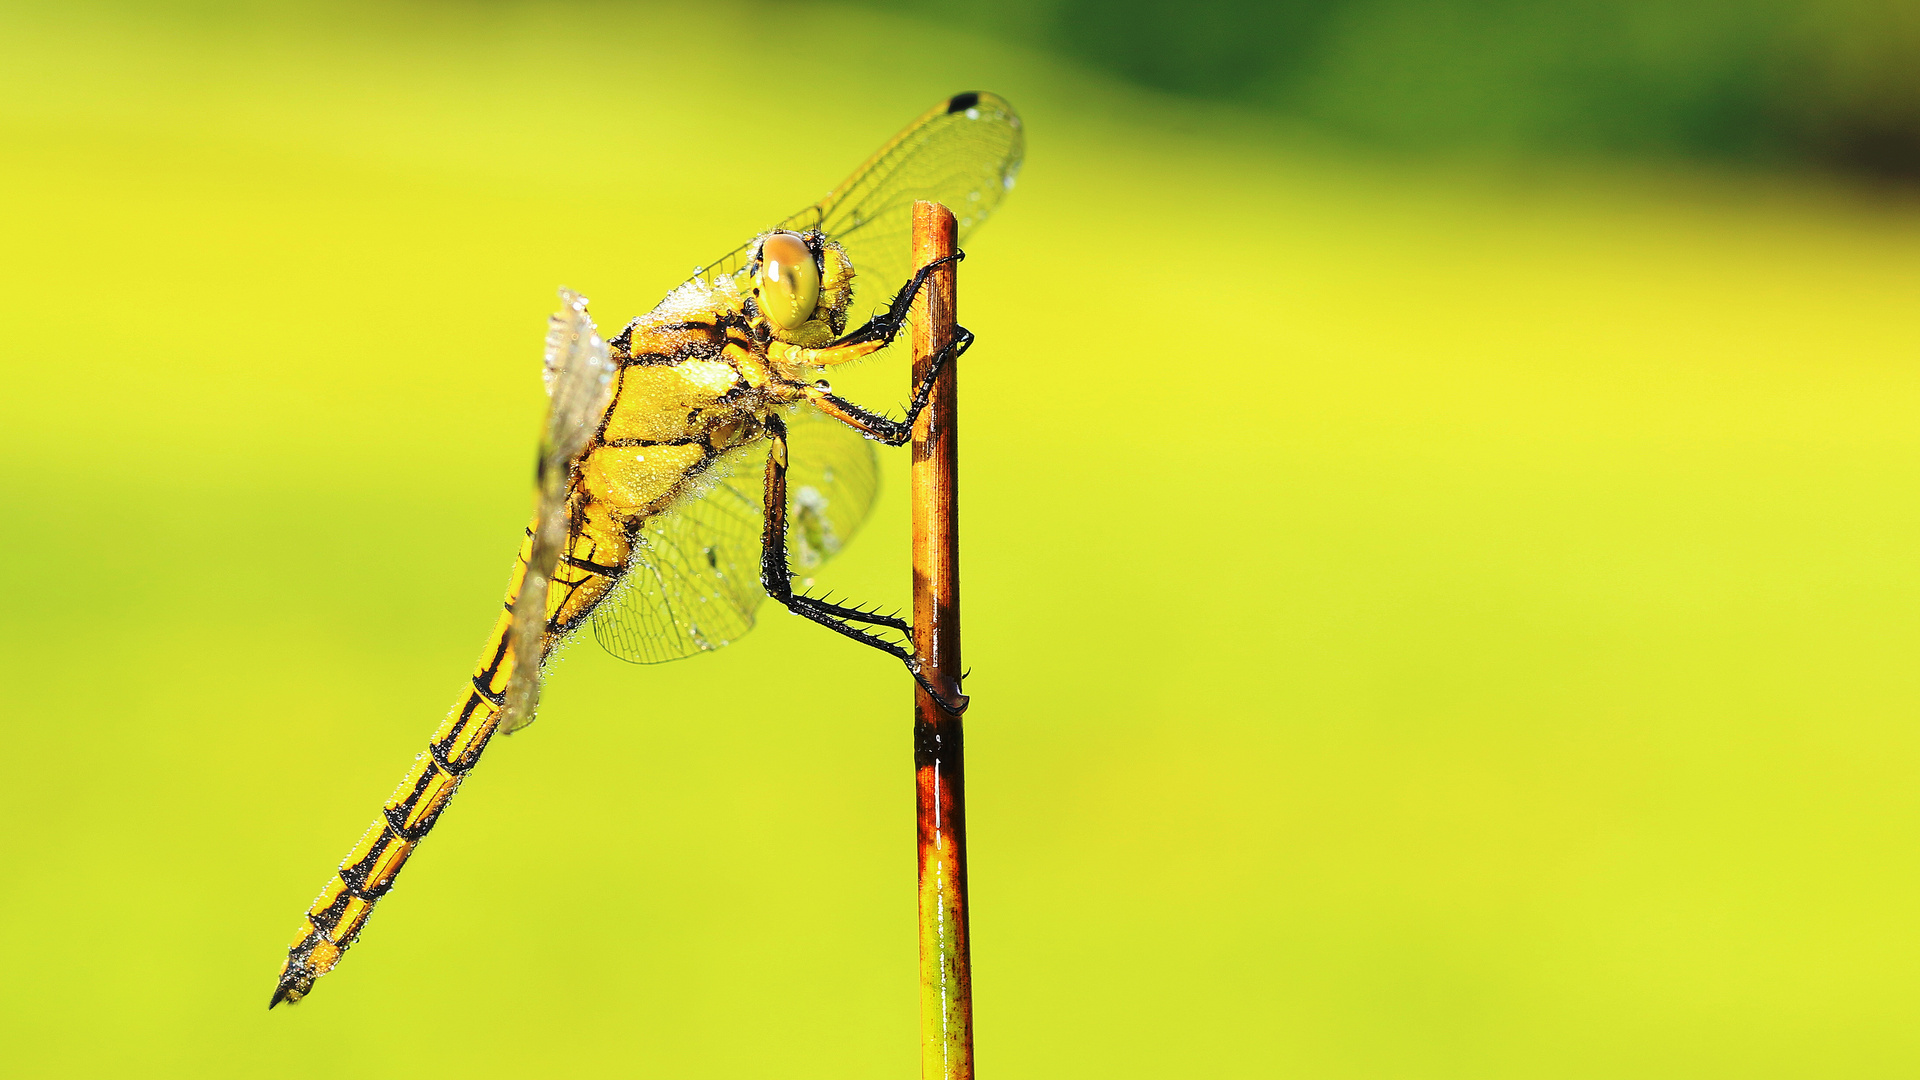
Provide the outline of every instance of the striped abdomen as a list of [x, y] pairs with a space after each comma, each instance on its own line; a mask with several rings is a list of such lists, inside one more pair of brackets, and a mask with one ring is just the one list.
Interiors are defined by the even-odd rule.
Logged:
[[[503, 612], [468, 688], [369, 828], [307, 912], [289, 952], [270, 1005], [301, 999], [355, 941], [377, 902], [391, 889], [396, 876], [437, 820], [494, 735], [513, 663], [510, 641], [511, 610], [525, 574], [531, 547], [531, 532], [516, 562]], [[617, 524], [591, 513], [583, 528], [571, 537], [567, 554], [555, 572], [549, 595], [547, 631], [542, 651], [549, 650], [569, 630], [579, 625], [611, 588], [614, 578], [594, 569], [624, 566], [627, 547], [624, 530]]]

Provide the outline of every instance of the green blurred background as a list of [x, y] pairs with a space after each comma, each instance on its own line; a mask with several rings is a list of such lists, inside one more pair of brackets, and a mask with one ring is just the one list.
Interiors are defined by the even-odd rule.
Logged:
[[[1897, 182], [1913, 103], [1888, 72], [1907, 4], [1811, 21], [1812, 6], [1703, 8], [1662, 21], [1653, 5], [1302, 5], [1263, 31], [1225, 0], [1168, 17], [984, 6], [958, 31], [934, 8], [472, 4], [258, 7], [201, 4], [25, 6], [0, 15], [0, 545], [0, 637], [12, 674], [0, 784], [0, 1070], [11, 1076], [911, 1076], [916, 1065], [909, 683], [895, 667], [780, 613], [720, 655], [637, 669], [578, 644], [557, 671], [539, 724], [497, 746], [344, 965], [295, 1009], [264, 1009], [297, 918], [452, 700], [493, 617], [527, 507], [543, 321], [561, 283], [587, 292], [604, 326], [648, 308], [689, 270], [820, 194], [903, 122], [956, 89], [995, 88], [1023, 109], [1032, 143], [1019, 190], [969, 247], [960, 310], [981, 339], [964, 364], [968, 685], [979, 1053], [983, 1076], [1616, 1077], [1910, 1076], [1918, 1069], [1920, 672], [1920, 203]], [[877, 521], [828, 576], [853, 596], [905, 600], [904, 462], [891, 458]], [[1825, 64], [1830, 94], [1778, 108], [1787, 61]], [[881, 403], [904, 395], [901, 365], [868, 364], [848, 386]], [[1662, 98], [1619, 41], [1652, 47], [1681, 89]]]
[[[969, 18], [1000, 36], [1033, 41], [1148, 86], [1256, 106], [1330, 132], [1384, 145], [1448, 152], [1622, 152], [1801, 167], [1915, 179], [1920, 173], [1920, 5], [1908, 0], [1284, 0], [974, 0]], [[879, 7], [952, 17], [947, 0], [868, 0]]]

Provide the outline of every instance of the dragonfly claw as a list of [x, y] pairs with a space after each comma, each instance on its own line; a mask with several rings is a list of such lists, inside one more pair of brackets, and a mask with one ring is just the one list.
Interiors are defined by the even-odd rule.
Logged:
[[907, 667], [919, 686], [928, 693], [943, 710], [956, 717], [963, 714], [970, 703], [969, 696], [959, 692], [959, 688], [955, 686], [951, 697], [934, 687], [924, 674], [919, 659], [908, 660]]

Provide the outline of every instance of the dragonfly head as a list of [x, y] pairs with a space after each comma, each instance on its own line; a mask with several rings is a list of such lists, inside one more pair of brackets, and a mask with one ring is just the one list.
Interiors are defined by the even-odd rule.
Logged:
[[853, 268], [842, 247], [812, 229], [805, 233], [774, 231], [759, 237], [747, 268], [751, 282], [751, 302], [747, 312], [761, 330], [773, 339], [807, 347], [825, 345], [844, 331], [851, 294]]

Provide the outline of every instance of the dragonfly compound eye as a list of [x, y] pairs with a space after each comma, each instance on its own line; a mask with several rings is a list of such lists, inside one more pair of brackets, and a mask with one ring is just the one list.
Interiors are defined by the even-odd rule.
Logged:
[[820, 273], [814, 254], [801, 237], [791, 232], [775, 232], [768, 237], [762, 248], [760, 267], [755, 283], [760, 309], [776, 328], [792, 331], [813, 318], [819, 302], [821, 287]]

